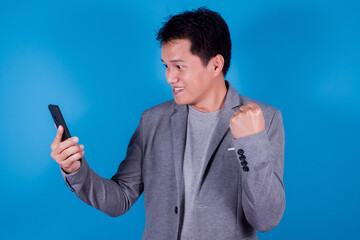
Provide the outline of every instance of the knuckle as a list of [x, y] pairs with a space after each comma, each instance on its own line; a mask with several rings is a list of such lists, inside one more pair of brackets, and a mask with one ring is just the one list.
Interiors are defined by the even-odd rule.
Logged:
[[73, 146], [74, 145], [70, 143], [72, 142], [64, 142], [64, 144], [62, 148], [63, 151], [65, 151], [69, 152], [69, 149], [71, 152], [71, 150]]
[[62, 151], [60, 155], [61, 159], [65, 159], [64, 160], [69, 156], [68, 153], [67, 149], [63, 150], [65, 151]]
[[53, 142], [50, 147], [51, 147], [52, 150], [54, 150], [60, 145], [58, 143], [54, 142]]
[[61, 143], [57, 145], [55, 149], [59, 152], [62, 152], [64, 149], [64, 145]]
[[69, 165], [71, 165], [75, 162], [79, 160], [81, 158], [81, 154], [79, 153], [77, 153], [68, 158]]
[[257, 104], [253, 102], [249, 102], [248, 105], [252, 107], [253, 109], [253, 107], [257, 107], [258, 105]]
[[63, 166], [64, 164], [64, 168], [68, 168], [66, 169], [70, 168], [73, 163], [74, 162], [70, 160], [72, 159], [66, 159], [68, 160], [64, 161]]
[[70, 147], [71, 148], [67, 148], [65, 154], [66, 154], [66, 158], [67, 158], [74, 154], [75, 152], [74, 148]]
[[65, 169], [65, 170], [69, 168], [70, 166], [70, 164], [66, 162], [67, 163], [62, 163], [61, 168]]
[[251, 116], [254, 117], [258, 116], [258, 113], [254, 110], [253, 109], [250, 113]]
[[74, 162], [75, 161], [68, 161], [67, 166], [68, 169], [70, 169]]
[[236, 121], [236, 116], [235, 115], [231, 117], [230, 121], [231, 123], [235, 123]]
[[[82, 158], [82, 153], [77, 153], [75, 159], [77, 161]], [[74, 160], [74, 162], [75, 162], [75, 161]]]
[[69, 141], [67, 140], [64, 141], [59, 144], [63, 147], [61, 148], [67, 148], [69, 145]]
[[254, 108], [254, 113], [259, 114], [261, 113], [261, 109], [259, 107], [255, 107], [257, 108]]
[[55, 160], [61, 167], [62, 161], [60, 161], [57, 157]]
[[76, 161], [77, 155], [77, 153], [76, 153], [72, 155], [68, 158], [69, 161], [72, 162]]
[[72, 138], [68, 138], [70, 139], [66, 139], [66, 140], [62, 142], [65, 146], [70, 146], [72, 143]]
[[65, 169], [66, 168], [65, 164], [66, 165], [64, 162], [60, 162], [58, 163], [61, 168]]
[[64, 162], [62, 157], [60, 156], [58, 156], [54, 158], [55, 160], [59, 165], [63, 164], [63, 162]]

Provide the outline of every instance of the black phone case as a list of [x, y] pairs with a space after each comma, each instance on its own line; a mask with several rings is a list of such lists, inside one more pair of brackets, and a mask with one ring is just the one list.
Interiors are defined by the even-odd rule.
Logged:
[[59, 107], [56, 105], [49, 104], [48, 107], [55, 123], [57, 129], [61, 124], [63, 126], [64, 130], [63, 135], [61, 141], [65, 141], [66, 139], [71, 138], [71, 136], [66, 124]]

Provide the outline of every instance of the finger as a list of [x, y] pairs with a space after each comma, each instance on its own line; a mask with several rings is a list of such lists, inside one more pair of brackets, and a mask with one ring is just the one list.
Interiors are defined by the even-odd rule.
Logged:
[[51, 143], [51, 148], [53, 151], [56, 147], [61, 141], [63, 133], [64, 130], [62, 126], [60, 125], [58, 128], [56, 137], [55, 138], [52, 144]]
[[232, 117], [237, 117], [242, 114], [242, 111], [240, 110], [236, 110], [238, 111], [235, 111]]
[[251, 113], [257, 115], [262, 113], [262, 111], [260, 107], [256, 104], [252, 102], [249, 102], [248, 105], [250, 104], [250, 106], [251, 110], [250, 108]]
[[235, 111], [234, 115], [237, 115], [241, 113], [241, 112], [242, 111], [238, 110], [236, 111]]
[[60, 155], [61, 155], [61, 158], [65, 160], [66, 159], [70, 156], [83, 151], [84, 147], [83, 145], [76, 145], [65, 149]]
[[256, 104], [252, 102], [248, 102], [246, 105], [250, 108], [258, 108], [260, 107]]
[[66, 149], [72, 146], [74, 146], [78, 143], [79, 139], [77, 137], [73, 137], [71, 138], [70, 138], [64, 141], [59, 143], [56, 149], [52, 150], [54, 151], [58, 154], [60, 154]]
[[69, 168], [72, 164], [81, 159], [84, 155], [84, 151], [82, 151], [68, 157], [66, 160], [61, 163], [61, 167], [64, 168]]
[[250, 110], [250, 107], [246, 105], [242, 105], [240, 108], [240, 111], [244, 112]]

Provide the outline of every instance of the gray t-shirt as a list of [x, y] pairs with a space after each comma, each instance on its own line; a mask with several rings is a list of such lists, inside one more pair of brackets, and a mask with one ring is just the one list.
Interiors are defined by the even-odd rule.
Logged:
[[185, 151], [184, 158], [184, 166], [183, 170], [184, 174], [185, 198], [184, 220], [181, 235], [181, 239], [193, 239], [190, 235], [192, 223], [192, 212], [196, 196], [200, 181], [200, 176], [203, 169], [207, 151], [214, 131], [220, 115], [219, 114], [221, 110], [209, 113], [205, 113], [198, 111], [190, 106], [188, 106], [188, 115], [187, 130]]

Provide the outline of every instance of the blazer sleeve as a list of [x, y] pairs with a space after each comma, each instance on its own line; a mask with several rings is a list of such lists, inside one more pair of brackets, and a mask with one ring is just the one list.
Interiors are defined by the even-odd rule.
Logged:
[[129, 143], [125, 160], [121, 162], [117, 172], [111, 179], [107, 179], [100, 176], [91, 169], [85, 158], [82, 158], [80, 168], [76, 173], [67, 174], [61, 170], [64, 179], [67, 185], [81, 200], [112, 217], [119, 216], [128, 211], [142, 193], [144, 188], [141, 169], [142, 161], [142, 140], [140, 124], [134, 133]]
[[248, 136], [233, 140], [239, 163], [241, 165], [242, 205], [247, 221], [255, 228], [261, 232], [265, 232], [274, 228], [281, 220], [285, 207], [285, 191], [283, 183], [284, 157], [284, 147], [285, 141], [283, 124], [281, 112], [277, 108], [274, 113], [269, 126], [267, 130]]

